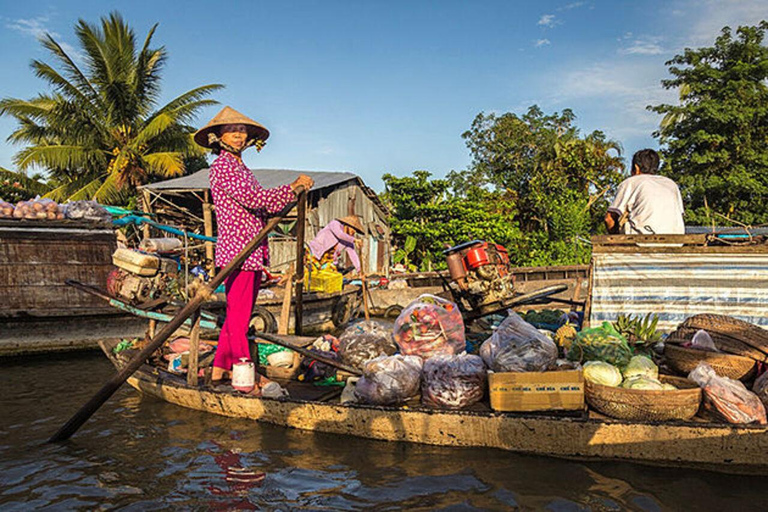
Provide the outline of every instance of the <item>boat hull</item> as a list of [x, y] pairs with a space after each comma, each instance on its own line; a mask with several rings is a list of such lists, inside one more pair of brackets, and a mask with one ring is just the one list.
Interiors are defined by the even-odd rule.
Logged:
[[[180, 406], [224, 416], [244, 418], [286, 427], [381, 440], [448, 446], [497, 448], [514, 452], [580, 459], [622, 460], [661, 465], [696, 467], [732, 473], [767, 474], [768, 432], [764, 427], [737, 426], [707, 423], [634, 423], [610, 420], [516, 415], [497, 413], [394, 408], [301, 401], [267, 399], [187, 386], [185, 381], [166, 372], [145, 365], [128, 380], [129, 384], [143, 394]], [[111, 357], [118, 367], [120, 362]]]

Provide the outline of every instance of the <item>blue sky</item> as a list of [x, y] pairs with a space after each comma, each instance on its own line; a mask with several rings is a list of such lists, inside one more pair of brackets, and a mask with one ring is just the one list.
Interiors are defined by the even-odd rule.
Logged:
[[[24, 2], [1, 0], [0, 5], [0, 97], [30, 98], [46, 86], [30, 72], [29, 62], [35, 58], [51, 61], [35, 38], [46, 31], [76, 52], [73, 26], [79, 17], [94, 23], [114, 9], [120, 11], [142, 40], [153, 23], [160, 23], [153, 41], [169, 50], [163, 89], [164, 101], [201, 84], [222, 83], [227, 87], [214, 97], [265, 124], [273, 134], [260, 155], [251, 149], [244, 157], [249, 167], [353, 171], [378, 191], [382, 189], [381, 175], [388, 172], [402, 177], [420, 168], [440, 177], [470, 165], [470, 155], [461, 136], [479, 112], [523, 112], [534, 103], [548, 113], [571, 107], [583, 132], [601, 129], [624, 146], [626, 156], [643, 147], [657, 147], [651, 135], [659, 119], [644, 106], [676, 100], [676, 93], [662, 89], [658, 82], [668, 74], [664, 62], [686, 47], [710, 45], [724, 25], [754, 24], [768, 16], [768, 0], [605, 2], [593, 1], [518, 2], [506, 1], [358, 1], [218, 2], [112, 1]], [[19, 149], [4, 141], [15, 126], [10, 118], [0, 118], [0, 166], [13, 169], [12, 156]], [[199, 117], [200, 126], [219, 110], [211, 107]]]

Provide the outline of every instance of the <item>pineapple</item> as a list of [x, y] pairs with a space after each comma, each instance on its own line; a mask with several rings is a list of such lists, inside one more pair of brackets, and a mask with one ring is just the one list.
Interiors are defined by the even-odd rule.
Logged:
[[557, 330], [555, 334], [555, 340], [557, 345], [567, 350], [571, 348], [571, 345], [577, 334], [575, 327], [571, 323], [566, 323]]

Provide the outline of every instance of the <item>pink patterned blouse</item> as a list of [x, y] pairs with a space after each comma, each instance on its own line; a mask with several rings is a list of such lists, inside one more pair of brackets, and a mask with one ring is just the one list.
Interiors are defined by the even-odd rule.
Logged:
[[[209, 175], [210, 187], [215, 207], [218, 232], [215, 255], [215, 263], [217, 267], [224, 267], [256, 236], [265, 225], [267, 217], [281, 210], [296, 197], [289, 184], [269, 189], [262, 188], [253, 174], [241, 160], [224, 150], [211, 166]], [[241, 270], [258, 271], [269, 265], [269, 256], [267, 240], [264, 241], [241, 266]]]

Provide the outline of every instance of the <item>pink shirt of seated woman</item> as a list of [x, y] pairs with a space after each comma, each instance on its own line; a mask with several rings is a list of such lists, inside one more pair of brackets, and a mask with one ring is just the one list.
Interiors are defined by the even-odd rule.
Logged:
[[361, 269], [360, 260], [355, 248], [355, 233], [363, 234], [364, 230], [362, 225], [356, 216], [348, 216], [342, 218], [333, 220], [326, 226], [319, 231], [312, 241], [308, 243], [311, 255], [318, 261], [322, 259], [325, 254], [332, 250], [333, 261], [337, 264], [341, 256], [345, 251], [355, 269], [359, 273]]
[[[262, 230], [268, 217], [278, 212], [295, 198], [294, 191], [301, 187], [312, 188], [313, 180], [303, 174], [291, 184], [269, 189], [262, 188], [253, 174], [242, 161], [241, 152], [252, 145], [260, 149], [270, 134], [266, 128], [229, 107], [225, 107], [203, 128], [195, 133], [194, 139], [199, 145], [213, 150], [218, 156], [210, 168], [210, 188], [214, 203], [218, 230], [215, 259], [216, 267], [224, 267]], [[242, 265], [228, 276], [225, 282], [227, 301], [226, 319], [222, 328], [213, 365], [212, 380], [219, 381], [231, 371], [233, 364], [243, 358], [251, 360], [247, 333], [253, 306], [256, 300], [261, 282], [262, 270], [269, 260], [268, 247], [265, 240]]]

